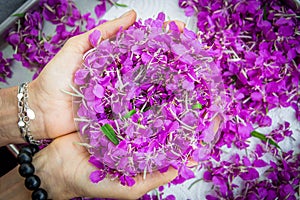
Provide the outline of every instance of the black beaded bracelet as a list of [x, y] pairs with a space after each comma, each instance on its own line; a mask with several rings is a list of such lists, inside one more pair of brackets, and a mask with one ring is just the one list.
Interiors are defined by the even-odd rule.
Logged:
[[17, 160], [20, 165], [19, 170], [19, 174], [23, 177], [25, 177], [25, 184], [26, 188], [33, 191], [32, 196], [31, 194], [32, 200], [46, 200], [48, 196], [47, 192], [42, 188], [40, 188], [41, 182], [40, 178], [38, 176], [34, 175], [35, 169], [32, 163], [32, 161], [33, 155], [39, 151], [39, 147], [36, 145], [31, 144], [28, 146], [22, 147], [17, 157]]

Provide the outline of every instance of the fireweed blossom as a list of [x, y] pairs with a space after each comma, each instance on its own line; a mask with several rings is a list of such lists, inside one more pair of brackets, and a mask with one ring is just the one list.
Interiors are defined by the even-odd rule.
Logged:
[[178, 5], [185, 9], [193, 9], [198, 19], [197, 25], [201, 39], [208, 44], [219, 53], [219, 66], [222, 70], [222, 76], [225, 82], [225, 86], [233, 92], [233, 97], [242, 109], [246, 109], [243, 112], [237, 111], [242, 119], [249, 121], [260, 126], [269, 126], [271, 121], [265, 116], [270, 109], [281, 106], [286, 107], [291, 106], [295, 109], [297, 118], [300, 119], [298, 102], [299, 94], [299, 61], [298, 61], [300, 41], [299, 40], [299, 21], [294, 12], [279, 1], [264, 1], [260, 0], [246, 1], [224, 1], [220, 0], [216, 1], [205, 1], [181, 0]]
[[[91, 17], [91, 13], [82, 14], [73, 1], [69, 0], [41, 0], [35, 10], [18, 14], [20, 18], [16, 23], [15, 27], [12, 27], [5, 38], [8, 43], [14, 50], [13, 59], [22, 63], [22, 66], [35, 72], [33, 79], [37, 76], [44, 67], [55, 55], [69, 38], [84, 32], [93, 28], [97, 25], [106, 21], [101, 19], [97, 24], [95, 19]], [[107, 3], [111, 4], [112, 3], [101, 0], [94, 10], [94, 11], [98, 19], [106, 12]], [[5, 71], [0, 71], [0, 75], [1, 77], [0, 82], [5, 82], [5, 78], [11, 78], [12, 73], [8, 65]], [[53, 34], [49, 33], [51, 29], [55, 30]], [[45, 23], [47, 27], [45, 30]]]
[[7, 78], [11, 78], [12, 76], [12, 72], [10, 68], [10, 65], [12, 61], [13, 60], [9, 58], [5, 58], [4, 59], [2, 51], [1, 53], [0, 51], [0, 80], [1, 82], [5, 82], [5, 83], [7, 82]]
[[[290, 152], [283, 152], [279, 147], [281, 142], [292, 140], [297, 135], [297, 130], [293, 132], [290, 130], [289, 123], [283, 121], [275, 128], [266, 135], [258, 134], [253, 130], [262, 127], [270, 127], [273, 121], [268, 115], [270, 110], [280, 107], [292, 107], [295, 111], [295, 118], [299, 121], [300, 100], [299, 81], [300, 74], [299, 53], [300, 42], [299, 33], [299, 19], [295, 12], [280, 1], [266, 1], [262, 0], [242, 1], [233, 0], [229, 1], [218, 0], [213, 1], [179, 0], [179, 6], [183, 8], [187, 16], [194, 15], [197, 19], [198, 34], [202, 41], [211, 46], [218, 54], [218, 65], [221, 69], [225, 88], [231, 96], [232, 102], [226, 114], [231, 113], [232, 118], [228, 120], [222, 130], [220, 139], [211, 152], [221, 152], [217, 155], [211, 154], [212, 159], [202, 166], [206, 171], [203, 176], [203, 180], [214, 184], [212, 194], [206, 196], [207, 199], [276, 199], [295, 199], [299, 198], [300, 167], [298, 162], [299, 156], [299, 143], [294, 142]], [[235, 154], [231, 158], [221, 149], [235, 149], [234, 152], [246, 151], [248, 156], [242, 158]], [[255, 150], [251, 149], [249, 139], [255, 135], [261, 139], [261, 144], [257, 144]], [[268, 169], [258, 177], [258, 170], [262, 167]], [[270, 158], [264, 161], [265, 156]], [[197, 187], [196, 183], [193, 187]]]
[[115, 39], [102, 41], [98, 46], [96, 41], [102, 36], [96, 31], [90, 35], [90, 42], [96, 46], [85, 55], [82, 68], [76, 72], [74, 82], [80, 87], [76, 96], [80, 97], [76, 120], [82, 137], [91, 154], [92, 163], [100, 169], [91, 174], [91, 180], [96, 183], [104, 178], [103, 174], [107, 174], [113, 178], [118, 178], [123, 185], [133, 186], [134, 182], [133, 177], [140, 173], [147, 173], [158, 169], [162, 172], [171, 166], [179, 170], [179, 175], [173, 182], [178, 183], [194, 177], [194, 173], [186, 164], [190, 158], [200, 162], [210, 151], [218, 135], [213, 131], [217, 119], [224, 119], [223, 112], [225, 104], [221, 97], [225, 96], [219, 70], [215, 67], [214, 56], [215, 52], [209, 50], [205, 44], [201, 43], [196, 34], [186, 29], [181, 34], [175, 23], [171, 23], [167, 28], [162, 27], [166, 16], [160, 13], [156, 19], [148, 19], [144, 22], [138, 21], [127, 30], [120, 30]]

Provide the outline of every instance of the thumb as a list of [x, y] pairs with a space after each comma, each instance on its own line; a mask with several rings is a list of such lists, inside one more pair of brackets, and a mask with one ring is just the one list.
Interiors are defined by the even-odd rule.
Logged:
[[157, 172], [147, 174], [146, 178], [145, 179], [141, 176], [136, 177], [136, 185], [133, 186], [136, 187], [143, 193], [146, 193], [162, 185], [164, 185], [170, 182], [178, 176], [178, 171], [172, 167], [169, 167], [169, 168], [166, 172], [162, 173], [158, 171], [155, 171]]
[[98, 30], [101, 32], [101, 38], [105, 40], [106, 39], [111, 37], [115, 35], [121, 27], [124, 29], [126, 29], [132, 25], [135, 22], [136, 18], [136, 13], [134, 10], [130, 10], [118, 18], [115, 19], [107, 22], [96, 27], [84, 33], [74, 37], [70, 38], [64, 46], [63, 48], [67, 48], [69, 52], [71, 50], [76, 53], [83, 54], [90, 49], [94, 47], [89, 43], [89, 36], [93, 31]]

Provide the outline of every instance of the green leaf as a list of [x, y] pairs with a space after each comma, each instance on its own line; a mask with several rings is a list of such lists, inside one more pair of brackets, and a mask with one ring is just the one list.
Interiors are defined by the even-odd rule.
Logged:
[[198, 103], [197, 103], [193, 105], [192, 108], [193, 109], [200, 109], [200, 111], [203, 107], [202, 104]]
[[267, 13], [266, 4], [263, 9], [263, 20], [267, 20]]
[[232, 80], [230, 84], [231, 86], [231, 84], [235, 84], [237, 80], [237, 76], [236, 75], [232, 75], [234, 76], [231, 76], [231, 80]]
[[15, 17], [20, 17], [21, 18], [25, 16], [25, 13], [18, 13], [11, 15]]
[[127, 119], [128, 118], [129, 118], [136, 113], [136, 110], [134, 109], [128, 112], [128, 113], [123, 116], [123, 118]]
[[125, 4], [121, 4], [116, 2], [113, 4], [116, 6], [123, 7], [127, 7], [129, 6]]
[[145, 112], [151, 109], [150, 105], [149, 107], [147, 107], [142, 111]]
[[101, 129], [101, 130], [106, 136], [110, 141], [116, 145], [120, 144], [119, 143], [119, 141], [113, 129], [110, 125], [111, 124], [106, 124], [102, 126]]
[[279, 145], [271, 139], [268, 138], [263, 134], [256, 131], [252, 131], [251, 134], [252, 136], [257, 138], [263, 141], [268, 142], [268, 143], [273, 145], [278, 148], [281, 149]]

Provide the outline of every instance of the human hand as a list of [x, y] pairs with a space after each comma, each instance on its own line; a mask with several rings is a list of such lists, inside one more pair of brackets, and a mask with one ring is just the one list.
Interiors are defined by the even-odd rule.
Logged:
[[92, 48], [88, 38], [89, 34], [96, 29], [101, 31], [102, 39], [106, 39], [111, 37], [116, 34], [120, 27], [125, 29], [132, 25], [136, 18], [136, 12], [132, 10], [118, 18], [103, 24], [85, 33], [71, 38], [66, 43], [53, 59], [47, 64], [39, 76], [34, 81], [29, 84], [29, 92], [30, 96], [29, 100], [29, 104], [36, 114], [36, 119], [31, 121], [32, 133], [35, 139], [48, 138], [55, 138], [61, 135], [67, 134], [75, 131], [75, 126], [73, 118], [72, 100], [72, 96], [64, 93], [61, 91], [67, 91], [72, 92], [69, 84], [73, 84], [73, 77], [75, 72], [81, 65], [83, 60], [82, 59], [85, 52]]
[[162, 174], [158, 171], [147, 175], [145, 181], [142, 174], [134, 178], [136, 182], [134, 186], [130, 187], [121, 185], [121, 183], [117, 180], [111, 180], [107, 178], [96, 184], [91, 182], [89, 178], [90, 173], [96, 169], [93, 165], [88, 162], [89, 154], [84, 147], [77, 144], [80, 140], [77, 133], [73, 133], [56, 139], [48, 146], [35, 155], [33, 163], [36, 169], [36, 173], [41, 179], [42, 183], [41, 187], [46, 189], [51, 199], [68, 199], [79, 196], [122, 199], [136, 199], [138, 198], [147, 192], [159, 186], [167, 183], [174, 179], [177, 175], [177, 171], [175, 169], [171, 168], [166, 172]]

